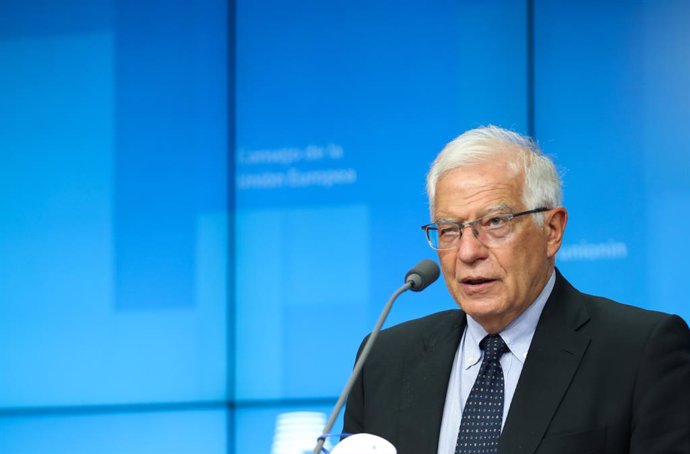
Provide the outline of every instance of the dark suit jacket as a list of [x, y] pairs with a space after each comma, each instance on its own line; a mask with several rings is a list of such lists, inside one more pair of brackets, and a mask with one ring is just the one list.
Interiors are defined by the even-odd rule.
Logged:
[[[690, 329], [680, 317], [640, 309], [580, 293], [557, 272], [555, 287], [545, 306], [532, 341], [500, 439], [498, 452], [506, 454], [529, 453], [575, 454], [582, 453], [690, 454]], [[463, 311], [451, 310], [398, 325], [381, 333], [348, 399], [343, 433], [367, 432], [381, 436], [394, 444], [400, 454], [436, 454], [447, 387], [454, 356], [467, 321]]]

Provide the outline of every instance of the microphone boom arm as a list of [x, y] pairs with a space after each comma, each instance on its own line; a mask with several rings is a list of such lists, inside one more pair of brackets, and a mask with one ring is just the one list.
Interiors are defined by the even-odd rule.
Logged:
[[394, 292], [382, 311], [357, 360], [349, 379], [340, 395], [338, 400], [331, 413], [321, 436], [317, 438], [317, 443], [312, 454], [320, 454], [326, 439], [335, 423], [339, 413], [344, 405], [354, 383], [358, 377], [369, 353], [396, 299], [403, 293], [413, 287], [413, 281], [408, 279], [406, 283]]

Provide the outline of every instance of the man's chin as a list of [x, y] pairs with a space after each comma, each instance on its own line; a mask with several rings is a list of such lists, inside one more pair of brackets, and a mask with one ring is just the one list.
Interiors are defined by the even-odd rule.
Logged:
[[459, 304], [462, 310], [468, 314], [474, 316], [472, 318], [498, 316], [500, 313], [500, 304], [495, 298], [471, 296], [462, 295]]

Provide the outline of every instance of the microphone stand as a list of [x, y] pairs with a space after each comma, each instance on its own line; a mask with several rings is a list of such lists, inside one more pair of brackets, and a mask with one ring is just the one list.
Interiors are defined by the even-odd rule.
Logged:
[[340, 395], [338, 400], [331, 413], [321, 436], [317, 438], [317, 443], [312, 454], [321, 454], [326, 438], [329, 434], [353, 386], [355, 381], [359, 375], [366, 359], [396, 299], [404, 292], [413, 288], [414, 284], [413, 279], [408, 279], [406, 283], [395, 292], [384, 307], [356, 362], [348, 381]]

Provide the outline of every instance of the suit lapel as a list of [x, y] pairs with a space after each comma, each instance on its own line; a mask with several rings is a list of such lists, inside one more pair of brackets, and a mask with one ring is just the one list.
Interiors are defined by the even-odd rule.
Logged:
[[399, 435], [399, 452], [435, 454], [438, 448], [439, 430], [441, 423], [450, 372], [461, 335], [465, 328], [466, 320], [464, 313], [460, 311], [451, 311], [436, 330], [425, 338], [423, 348], [407, 358], [405, 363], [400, 406]]
[[498, 452], [508, 452], [518, 454], [531, 454], [537, 449], [577, 369], [590, 341], [588, 337], [576, 331], [590, 319], [585, 308], [578, 303], [578, 293], [557, 271], [556, 284], [543, 311], [530, 347], [526, 362], [522, 371], [500, 440]]

